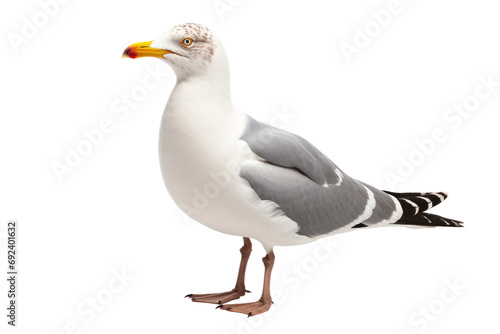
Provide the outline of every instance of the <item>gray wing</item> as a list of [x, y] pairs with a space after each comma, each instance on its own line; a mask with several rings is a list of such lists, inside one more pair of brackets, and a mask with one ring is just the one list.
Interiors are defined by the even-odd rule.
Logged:
[[247, 128], [241, 139], [245, 141], [256, 155], [278, 166], [292, 168], [296, 168], [312, 180], [320, 185], [331, 184], [339, 184], [342, 180], [342, 174], [335, 164], [319, 150], [303, 138], [294, 134], [288, 132], [257, 121], [248, 115], [248, 122]]
[[251, 150], [266, 161], [249, 163], [242, 166], [240, 174], [250, 185], [261, 199], [275, 202], [284, 213], [299, 225], [298, 234], [312, 237], [327, 234], [343, 227], [352, 227], [359, 224], [371, 225], [386, 221], [397, 221], [399, 209], [391, 196], [373, 187], [364, 184], [351, 178], [341, 171], [332, 161], [306, 140], [298, 136], [257, 121], [248, 116], [248, 125], [241, 139], [247, 143]]

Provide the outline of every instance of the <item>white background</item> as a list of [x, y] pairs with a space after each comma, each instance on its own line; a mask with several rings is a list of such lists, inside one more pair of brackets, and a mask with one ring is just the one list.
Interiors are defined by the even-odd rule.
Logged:
[[[442, 333], [499, 332], [499, 275], [498, 163], [500, 86], [459, 124], [445, 121], [446, 110], [473, 97], [482, 77], [500, 81], [499, 7], [489, 0], [459, 1], [402, 0], [387, 26], [371, 32], [370, 41], [348, 60], [341, 51], [342, 42], [353, 45], [358, 29], [375, 28], [372, 13], [388, 8], [390, 1], [307, 1], [221, 0], [230, 8], [219, 14], [212, 0], [72, 1], [51, 8], [52, 14], [45, 23], [42, 6], [35, 0], [1, 3], [0, 20], [2, 29], [0, 138], [1, 156], [0, 192], [1, 252], [5, 254], [5, 233], [7, 219], [19, 220], [19, 291], [18, 328], [6, 326], [6, 280], [0, 283], [1, 333], [278, 333]], [[310, 140], [350, 175], [382, 189], [391, 188], [385, 176], [401, 167], [399, 158], [420, 157], [419, 164], [393, 188], [399, 191], [448, 191], [451, 197], [432, 212], [465, 221], [466, 229], [417, 229], [387, 228], [344, 234], [321, 243], [278, 249], [272, 284], [276, 303], [268, 314], [248, 319], [243, 315], [213, 310], [215, 305], [191, 303], [184, 294], [225, 291], [234, 286], [242, 238], [221, 235], [183, 217], [170, 199], [162, 181], [157, 156], [158, 127], [163, 108], [176, 80], [172, 71], [156, 59], [121, 59], [121, 52], [132, 43], [154, 39], [170, 27], [185, 22], [199, 22], [211, 28], [224, 43], [231, 64], [234, 105], [258, 119], [271, 122], [284, 113], [291, 116], [279, 125]], [[52, 167], [53, 162], [64, 163], [68, 147], [74, 148], [86, 138], [82, 133], [96, 128], [103, 119], [112, 119], [113, 128], [81, 163], [59, 181]], [[164, 72], [160, 83], [121, 120], [114, 111], [124, 95], [140, 88], [149, 68]], [[242, 300], [251, 302], [261, 294], [263, 250], [256, 241], [247, 273], [247, 288], [253, 291]], [[415, 141], [426, 141], [437, 127], [447, 138], [423, 156]], [[15, 48], [10, 40], [34, 19], [40, 27]], [[114, 272], [124, 271], [132, 278], [123, 286], [114, 281]], [[101, 311], [92, 311], [86, 303], [96, 297]], [[449, 283], [461, 286], [454, 294], [448, 287]]]

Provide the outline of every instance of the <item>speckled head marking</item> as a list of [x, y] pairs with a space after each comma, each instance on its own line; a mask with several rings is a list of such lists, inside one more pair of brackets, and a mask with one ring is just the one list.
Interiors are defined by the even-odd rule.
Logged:
[[197, 72], [205, 70], [210, 63], [212, 63], [216, 52], [219, 46], [215, 37], [210, 30], [201, 24], [193, 23], [186, 23], [174, 27], [169, 30], [156, 39], [152, 41], [150, 47], [170, 51], [162, 56], [172, 67], [178, 76], [192, 75]]
[[[217, 47], [217, 45], [214, 37], [210, 30], [200, 24], [192, 23], [188, 23], [179, 25], [171, 29], [182, 39], [182, 45], [189, 48], [191, 54], [196, 57], [200, 57], [209, 62], [211, 61]], [[190, 45], [186, 45], [185, 41], [189, 39], [191, 41]]]
[[201, 24], [193, 23], [186, 23], [173, 27], [152, 41], [136, 43], [131, 45], [125, 49], [122, 56], [128, 58], [155, 57], [161, 59], [170, 65], [176, 74], [178, 79], [191, 78], [203, 76], [207, 78], [211, 81], [218, 80], [222, 80], [227, 81], [229, 76], [229, 67], [224, 49], [216, 36], [207, 28]]

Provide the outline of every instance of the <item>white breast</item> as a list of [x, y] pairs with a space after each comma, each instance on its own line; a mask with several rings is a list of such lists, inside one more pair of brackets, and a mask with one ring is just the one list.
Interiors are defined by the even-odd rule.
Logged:
[[169, 113], [168, 106], [161, 123], [159, 148], [160, 162], [163, 178], [170, 195], [179, 207], [192, 218], [206, 226], [223, 233], [253, 238], [261, 242], [267, 250], [276, 245], [293, 245], [312, 241], [308, 238], [297, 235], [298, 225], [285, 216], [277, 217], [274, 213], [277, 204], [269, 201], [261, 201], [245, 180], [238, 176], [241, 164], [254, 158], [246, 143], [239, 140], [246, 123], [246, 115], [235, 112], [227, 121], [235, 125], [228, 127], [209, 122], [199, 122], [193, 119], [188, 120], [185, 114]]
[[246, 128], [247, 116], [235, 110], [229, 98], [215, 95], [211, 89], [197, 89], [197, 82], [179, 82], [175, 87], [169, 99], [162, 118], [159, 141], [159, 150], [161, 170], [166, 187], [176, 204], [190, 217], [206, 226], [223, 233], [253, 238], [261, 242], [268, 251], [275, 245], [294, 245], [309, 242], [313, 239], [295, 234], [299, 228], [296, 223], [284, 215], [276, 215], [277, 204], [273, 202], [261, 200], [245, 180], [238, 175], [242, 164], [257, 160], [244, 141], [239, 140]]

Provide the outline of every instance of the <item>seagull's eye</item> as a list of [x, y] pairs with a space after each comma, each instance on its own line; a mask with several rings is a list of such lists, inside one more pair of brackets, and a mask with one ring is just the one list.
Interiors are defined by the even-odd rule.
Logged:
[[192, 38], [188, 37], [187, 37], [182, 40], [182, 45], [186, 47], [192, 46], [193, 42]]

